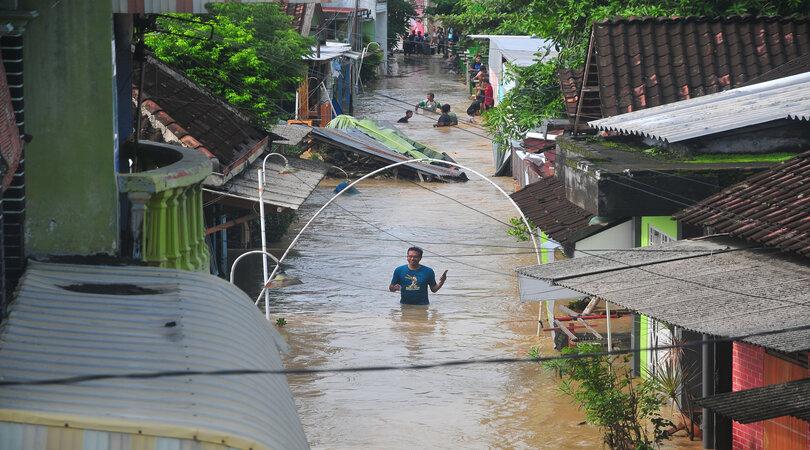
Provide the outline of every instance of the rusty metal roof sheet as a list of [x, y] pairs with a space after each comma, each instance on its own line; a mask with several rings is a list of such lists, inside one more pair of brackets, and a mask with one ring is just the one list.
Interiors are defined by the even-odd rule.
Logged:
[[810, 422], [810, 378], [739, 391], [724, 393], [696, 400], [698, 404], [733, 420], [744, 424], [786, 416], [792, 416]]
[[687, 100], [681, 101], [589, 122], [590, 126], [603, 131], [614, 131], [651, 138], [670, 143], [678, 142], [784, 119], [810, 120], [810, 71], [801, 74], [734, 89]]
[[805, 152], [766, 171], [753, 176], [714, 195], [676, 214], [676, 218], [686, 223], [705, 226], [713, 232], [725, 233], [751, 241], [797, 253], [804, 256], [810, 256], [810, 152]]
[[574, 244], [576, 241], [592, 235], [604, 229], [607, 225], [589, 225], [589, 221], [594, 216], [566, 199], [564, 184], [554, 176], [541, 179], [510, 195], [527, 217], [533, 221], [544, 233], [560, 244]]
[[[6, 382], [111, 374], [230, 370], [236, 369], [281, 370], [283, 365], [276, 343], [284, 341], [240, 288], [208, 274], [144, 266], [109, 266], [47, 263], [32, 261], [20, 282], [16, 298], [10, 305], [8, 318], [0, 326], [0, 378]], [[194, 375], [141, 379], [111, 378], [67, 384], [5, 386], [0, 391], [0, 421], [25, 418], [40, 424], [105, 430], [186, 439], [244, 449], [268, 449], [309, 448], [285, 377], [269, 373], [228, 377]]]
[[[353, 129], [313, 128], [312, 136], [315, 140], [338, 147], [340, 149], [371, 156], [379, 160], [383, 163], [394, 163], [413, 159], [408, 156], [393, 150], [359, 130]], [[416, 163], [403, 164], [402, 168], [416, 172], [445, 181], [463, 181], [468, 178], [464, 172], [455, 167], [444, 167], [436, 164]]]
[[703, 239], [678, 241], [662, 245], [611, 252], [518, 269], [519, 274], [601, 298], [659, 320], [702, 333], [721, 336], [738, 337], [747, 342], [787, 352], [810, 350], [810, 329], [804, 328], [810, 321], [810, 266], [807, 261], [768, 249], [750, 248], [730, 238], [713, 237]]
[[[288, 171], [274, 159], [269, 159], [265, 165], [266, 173], [262, 199], [266, 205], [269, 205], [297, 210], [310, 195], [325, 176], [329, 169], [327, 164], [319, 162], [288, 157], [288, 161], [294, 171]], [[220, 186], [205, 184], [203, 190], [224, 201], [232, 198], [238, 203], [246, 205], [250, 202], [258, 202], [258, 171], [262, 166], [262, 158], [258, 158], [246, 169]]]

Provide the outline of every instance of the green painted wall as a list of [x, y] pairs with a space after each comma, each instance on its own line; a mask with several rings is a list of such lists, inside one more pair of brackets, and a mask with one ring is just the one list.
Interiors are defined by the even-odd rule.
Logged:
[[[677, 221], [669, 216], [643, 216], [641, 219], [641, 233], [640, 246], [645, 247], [650, 245], [649, 234], [649, 227], [652, 226], [675, 240], [679, 239]], [[640, 337], [639, 348], [644, 349], [649, 348], [649, 337], [650, 319], [642, 314], [640, 320]], [[641, 372], [642, 376], [648, 376], [644, 369], [648, 367], [650, 356], [650, 352], [643, 351], [639, 353], [639, 357]]]
[[543, 244], [549, 242], [549, 238], [547, 234], [541, 230], [539, 230], [539, 234], [540, 238], [538, 244], [541, 248], [541, 252], [540, 256], [542, 265], [551, 262], [552, 254], [545, 249], [542, 248]]
[[24, 38], [24, 78], [26, 131], [35, 137], [26, 147], [26, 182], [27, 195], [26, 251], [32, 255], [55, 254], [112, 254], [118, 251], [118, 215], [116, 179], [114, 171], [112, 24], [111, 1], [83, 2], [41, 0], [21, 1], [20, 8], [37, 10], [41, 15], [29, 23]]
[[676, 240], [679, 239], [677, 221], [669, 216], [643, 216], [641, 219], [641, 241], [640, 246], [643, 247], [650, 245], [649, 238], [649, 226], [651, 225], [672, 238]]

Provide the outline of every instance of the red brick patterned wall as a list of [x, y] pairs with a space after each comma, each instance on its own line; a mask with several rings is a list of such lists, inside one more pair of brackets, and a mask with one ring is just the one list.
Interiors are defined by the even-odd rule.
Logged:
[[[732, 387], [733, 391], [762, 387], [764, 383], [764, 359], [765, 353], [764, 348], [739, 342], [733, 342], [733, 349]], [[733, 422], [733, 448], [744, 450], [761, 450], [763, 446], [763, 422], [757, 422], [749, 424], [742, 424]]]

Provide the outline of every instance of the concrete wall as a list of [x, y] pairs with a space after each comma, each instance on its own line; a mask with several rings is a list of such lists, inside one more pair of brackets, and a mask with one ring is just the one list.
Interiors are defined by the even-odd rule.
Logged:
[[584, 239], [577, 241], [574, 254], [574, 257], [587, 256], [589, 255], [580, 252], [587, 251], [591, 254], [595, 254], [606, 253], [603, 251], [593, 251], [600, 249], [631, 249], [635, 247], [634, 234], [634, 225], [632, 220], [628, 220]]
[[44, 0], [21, 1], [20, 8], [38, 10], [41, 16], [30, 22], [24, 37], [25, 67], [26, 130], [35, 137], [26, 149], [27, 205], [26, 250], [31, 255], [54, 254], [114, 254], [118, 249], [118, 210], [116, 181], [114, 169], [113, 28], [110, 2], [79, 2]]

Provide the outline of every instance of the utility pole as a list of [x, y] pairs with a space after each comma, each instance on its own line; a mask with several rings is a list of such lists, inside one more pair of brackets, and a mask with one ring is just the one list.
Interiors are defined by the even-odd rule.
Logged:
[[359, 5], [359, 0], [355, 0], [354, 7], [354, 17], [352, 29], [353, 29], [351, 44], [353, 50], [360, 50], [359, 27], [359, 19], [358, 15]]

